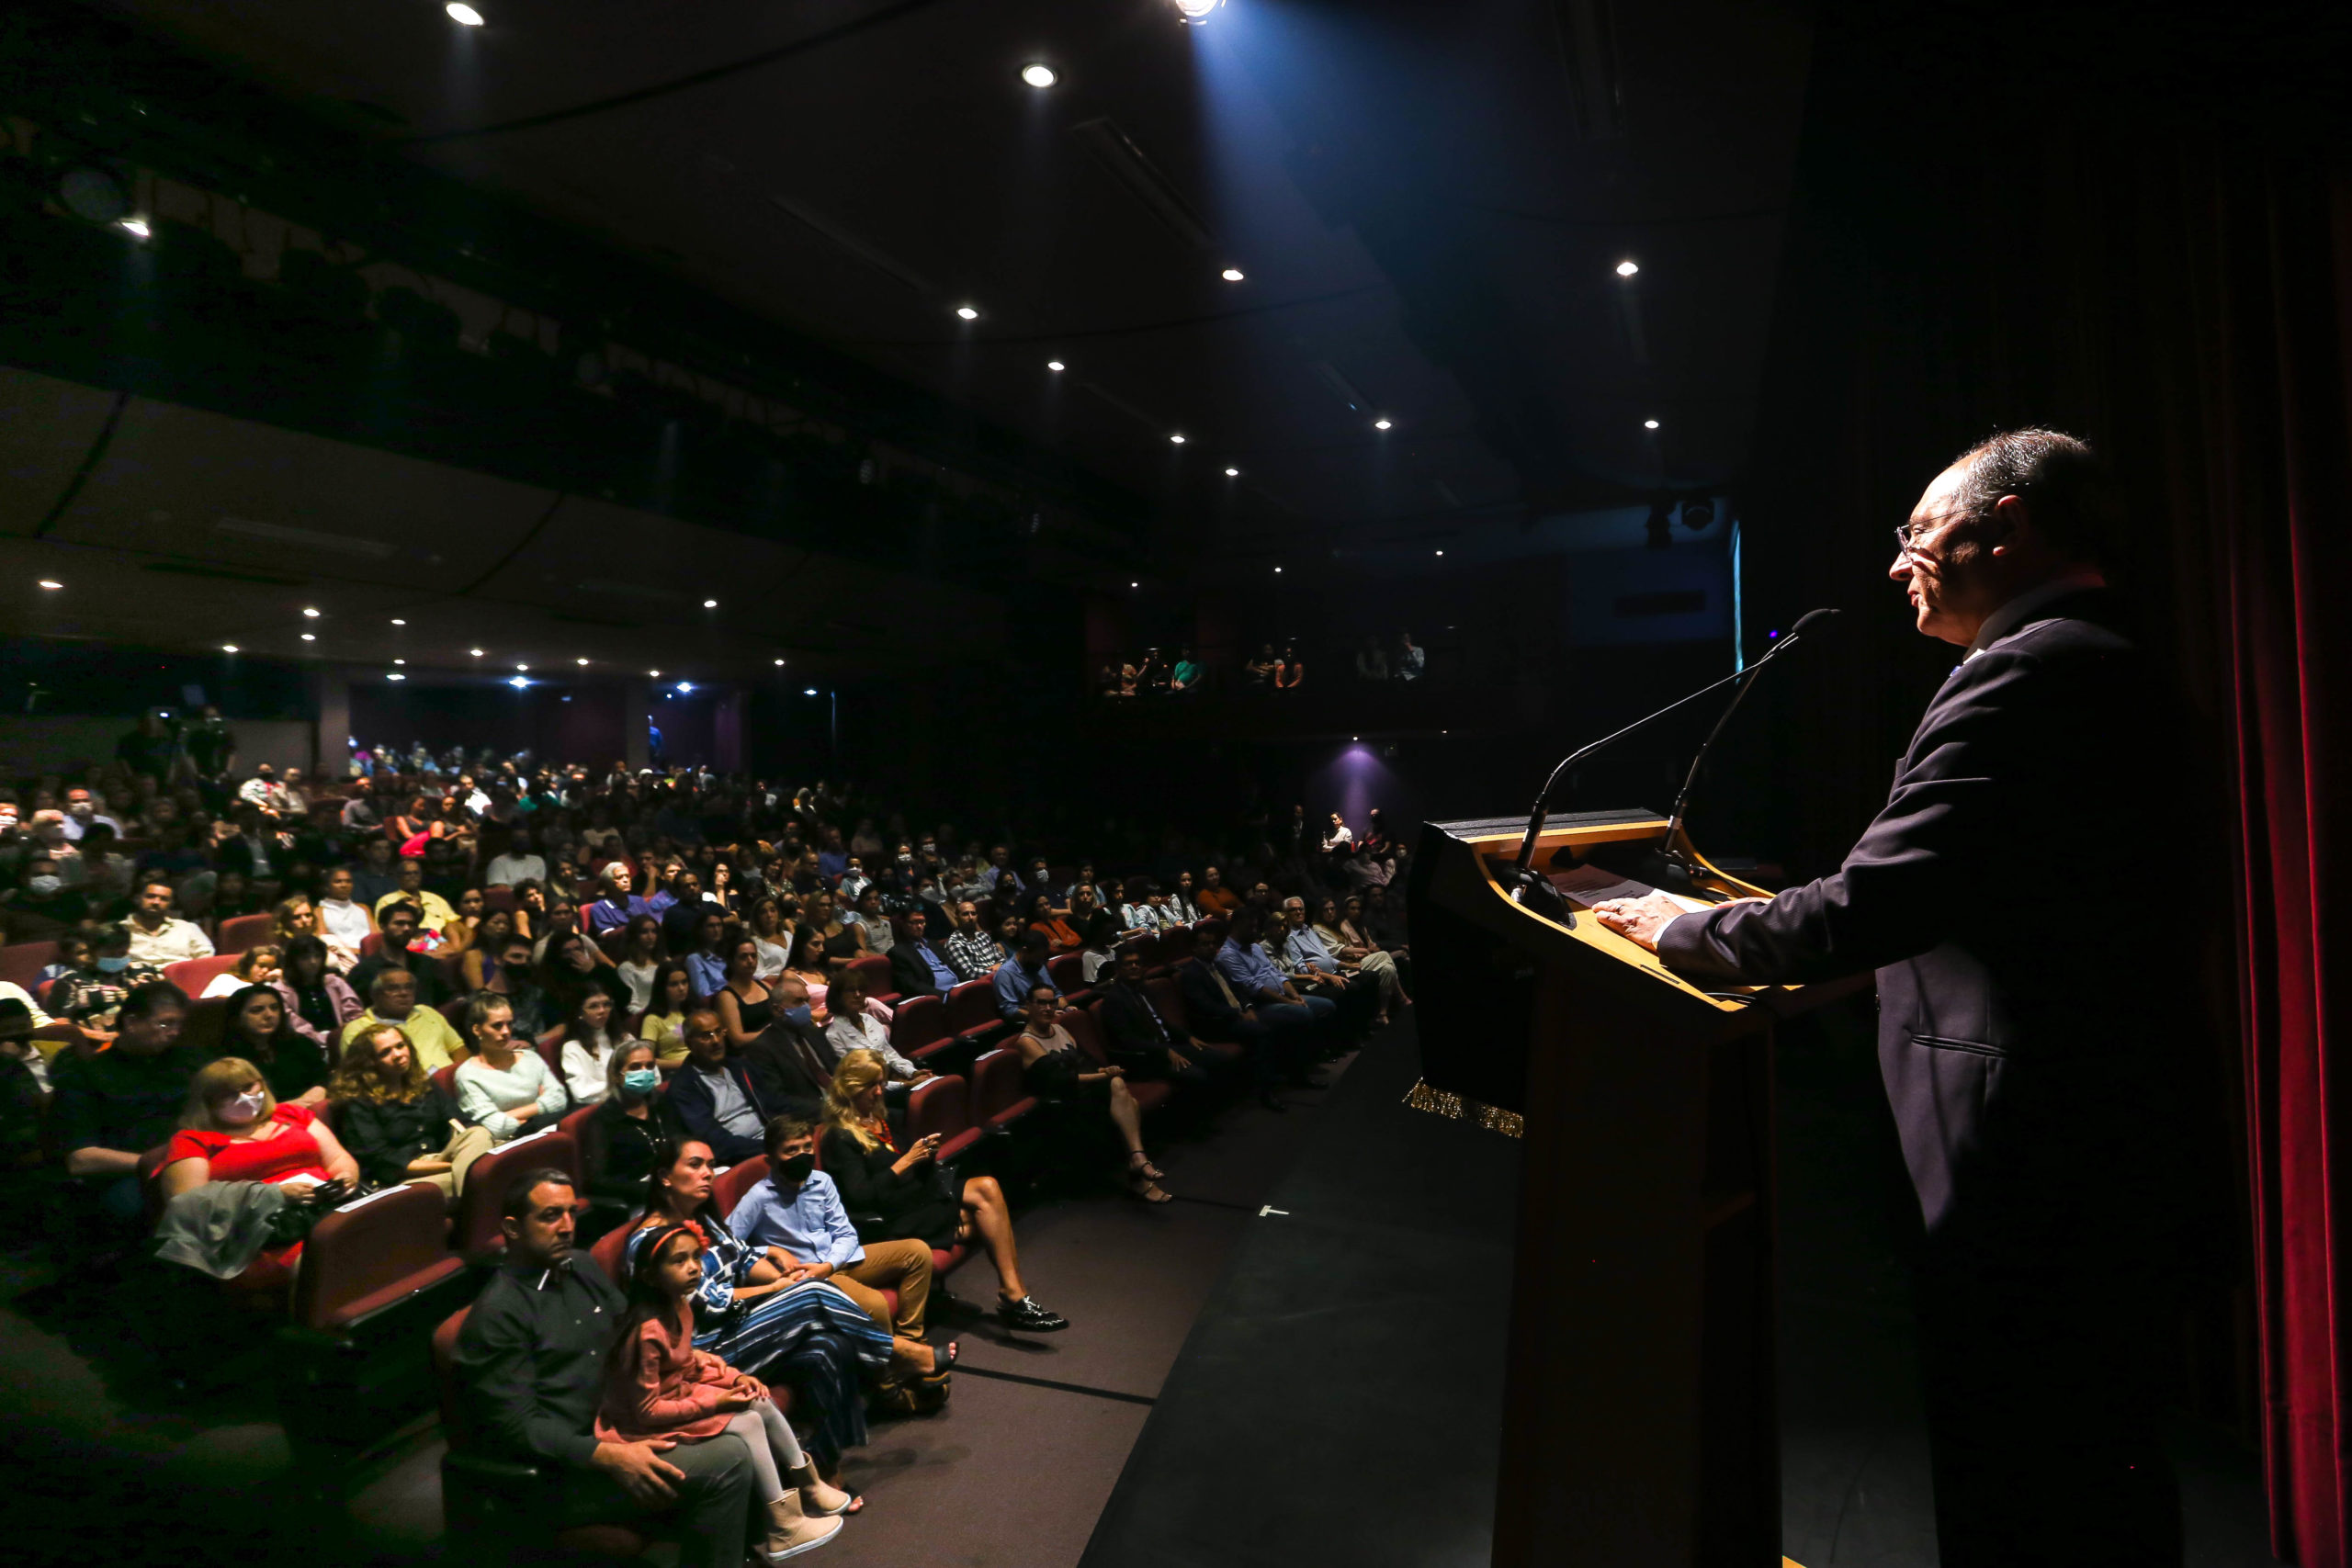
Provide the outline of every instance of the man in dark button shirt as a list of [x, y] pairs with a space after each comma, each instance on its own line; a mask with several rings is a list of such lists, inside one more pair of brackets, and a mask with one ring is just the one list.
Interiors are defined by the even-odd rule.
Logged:
[[455, 1359], [475, 1429], [483, 1446], [557, 1472], [561, 1480], [547, 1522], [557, 1529], [600, 1523], [629, 1523], [647, 1511], [672, 1511], [681, 1536], [681, 1568], [741, 1568], [756, 1480], [746, 1446], [731, 1433], [685, 1445], [665, 1437], [635, 1443], [599, 1443], [593, 1432], [606, 1362], [627, 1307], [622, 1294], [588, 1255], [573, 1253], [575, 1191], [569, 1173], [548, 1168], [530, 1174], [511, 1188], [501, 1224], [507, 1242], [504, 1260], [476, 1301], [459, 1335]]
[[379, 916], [380, 952], [357, 962], [347, 979], [356, 992], [364, 997], [368, 995], [376, 976], [387, 969], [404, 969], [415, 976], [417, 1004], [435, 1009], [450, 998], [440, 964], [431, 953], [413, 947], [422, 918], [417, 905], [404, 902], [389, 906]]
[[68, 1175], [85, 1181], [107, 1217], [127, 1224], [137, 1222], [142, 1211], [137, 1168], [142, 1153], [171, 1139], [195, 1073], [206, 1063], [202, 1054], [178, 1042], [188, 1002], [178, 987], [158, 980], [134, 987], [126, 994], [117, 1015], [114, 1043], [94, 1053], [76, 1046], [60, 1053], [51, 1069], [53, 1126]]
[[1145, 989], [1146, 970], [1140, 953], [1131, 947], [1120, 954], [1112, 983], [1102, 987], [1102, 1027], [1110, 1058], [1135, 1080], [1174, 1079], [1202, 1087], [1209, 1083], [1214, 1055], [1186, 1033], [1176, 1030], [1152, 1003]]

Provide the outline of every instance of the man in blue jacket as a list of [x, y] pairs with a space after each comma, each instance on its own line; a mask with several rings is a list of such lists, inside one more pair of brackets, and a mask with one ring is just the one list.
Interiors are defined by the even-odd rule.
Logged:
[[689, 1060], [672, 1076], [667, 1090], [671, 1108], [688, 1135], [710, 1145], [717, 1164], [732, 1167], [762, 1154], [763, 1130], [772, 1111], [764, 1105], [747, 1064], [729, 1049], [722, 1021], [716, 1012], [702, 1009], [689, 1014], [684, 1024]]

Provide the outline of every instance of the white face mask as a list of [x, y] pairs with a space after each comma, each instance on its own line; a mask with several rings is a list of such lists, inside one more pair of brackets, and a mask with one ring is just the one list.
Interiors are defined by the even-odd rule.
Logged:
[[257, 1089], [230, 1099], [219, 1107], [217, 1113], [219, 1119], [228, 1124], [241, 1126], [249, 1124], [259, 1117], [266, 1102], [266, 1092]]
[[53, 874], [40, 874], [28, 878], [27, 886], [29, 892], [37, 897], [45, 897], [57, 894], [62, 887], [62, 878]]

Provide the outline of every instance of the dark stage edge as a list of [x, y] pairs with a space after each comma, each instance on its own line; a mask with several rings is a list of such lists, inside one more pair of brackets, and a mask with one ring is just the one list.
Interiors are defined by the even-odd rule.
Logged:
[[1520, 1158], [1516, 1139], [1405, 1106], [1420, 1065], [1410, 1015], [1363, 1048], [1302, 1138], [1296, 1162], [1236, 1250], [1170, 1371], [1091, 1539], [1080, 1568], [1166, 1568], [1344, 1562], [1353, 1568], [1486, 1568], [1491, 1554]]

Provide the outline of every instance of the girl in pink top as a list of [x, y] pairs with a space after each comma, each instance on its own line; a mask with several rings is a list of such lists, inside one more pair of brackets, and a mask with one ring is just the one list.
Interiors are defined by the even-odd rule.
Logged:
[[763, 1384], [712, 1354], [694, 1348], [693, 1296], [701, 1284], [702, 1236], [692, 1224], [665, 1224], [643, 1247], [627, 1285], [630, 1305], [606, 1370], [605, 1389], [594, 1432], [599, 1442], [625, 1443], [663, 1438], [684, 1442], [703, 1441], [731, 1432], [745, 1442], [771, 1520], [763, 1555], [774, 1562], [820, 1545], [838, 1532], [851, 1495], [823, 1483]]

